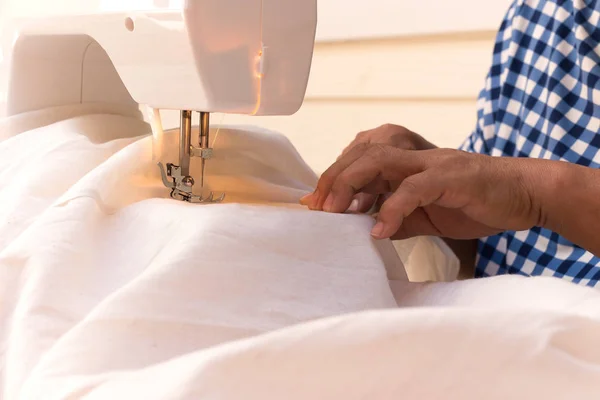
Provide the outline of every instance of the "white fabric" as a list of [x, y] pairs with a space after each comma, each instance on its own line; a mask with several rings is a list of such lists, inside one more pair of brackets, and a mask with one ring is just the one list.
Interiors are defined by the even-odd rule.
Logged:
[[407, 276], [411, 282], [451, 282], [457, 279], [460, 271], [460, 261], [442, 239], [434, 237], [425, 237], [421, 236], [400, 241], [394, 242], [394, 246], [406, 269]]
[[229, 204], [202, 206], [168, 200], [152, 159], [147, 124], [122, 114], [84, 114], [34, 130], [17, 129], [14, 119], [0, 123], [15, 130], [0, 143], [0, 344], [1, 392], [4, 399], [198, 399], [416, 398], [420, 399], [593, 398], [600, 390], [600, 297], [597, 292], [553, 279], [505, 278], [443, 284], [410, 284], [390, 241], [374, 242], [369, 238], [370, 217], [310, 212], [296, 205], [297, 199], [312, 188], [317, 180], [286, 139], [277, 134], [249, 129], [222, 129], [216, 141], [217, 157], [209, 163], [209, 185], [227, 192]]

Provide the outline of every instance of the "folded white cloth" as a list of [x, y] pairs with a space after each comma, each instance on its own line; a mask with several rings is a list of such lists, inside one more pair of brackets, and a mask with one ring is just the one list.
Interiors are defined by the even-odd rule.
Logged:
[[600, 295], [595, 291], [556, 280], [508, 278], [438, 284], [410, 284], [390, 241], [374, 242], [369, 236], [371, 217], [310, 212], [296, 205], [298, 198], [315, 186], [316, 178], [284, 136], [251, 128], [223, 128], [217, 139], [215, 158], [208, 163], [208, 182], [212, 189], [228, 193], [227, 204], [199, 206], [170, 200], [151, 157], [151, 143], [146, 123], [120, 112], [76, 109], [60, 111], [74, 118], [62, 121], [41, 112], [44, 127], [32, 129], [30, 116], [19, 116], [25, 128], [13, 119], [0, 123], [0, 224], [0, 397], [7, 399], [221, 399], [390, 398], [446, 399], [593, 398], [600, 390]]

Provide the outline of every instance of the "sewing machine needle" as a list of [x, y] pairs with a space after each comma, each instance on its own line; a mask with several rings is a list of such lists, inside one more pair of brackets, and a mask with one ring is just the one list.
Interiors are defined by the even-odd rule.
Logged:
[[[209, 131], [210, 127], [209, 125], [210, 121], [208, 112], [200, 112], [200, 131], [199, 144], [201, 149], [207, 149], [210, 147], [209, 142]], [[201, 174], [201, 179], [200, 186], [202, 190], [204, 188], [205, 168], [206, 162], [206, 158], [202, 157], [201, 162], [202, 171]]]
[[200, 186], [202, 190], [204, 188], [204, 184], [205, 168], [206, 160], [203, 158], [201, 161], [201, 166], [202, 170], [201, 173]]
[[190, 152], [192, 115], [191, 111], [183, 110], [181, 113], [180, 142], [180, 146], [179, 153], [181, 172], [184, 177], [190, 175]]

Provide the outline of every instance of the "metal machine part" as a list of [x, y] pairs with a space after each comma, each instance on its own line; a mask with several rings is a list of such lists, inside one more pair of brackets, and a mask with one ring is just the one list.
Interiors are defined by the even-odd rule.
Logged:
[[[203, 193], [206, 171], [206, 161], [212, 157], [213, 151], [209, 144], [209, 113], [205, 112], [200, 112], [199, 136], [199, 147], [192, 146], [192, 111], [184, 110], [181, 113], [179, 145], [179, 165], [175, 165], [171, 163], [167, 163], [166, 168], [162, 163], [158, 163], [161, 173], [162, 180], [164, 185], [171, 190], [170, 196], [175, 199], [185, 201], [192, 203], [216, 203], [224, 200], [225, 195], [221, 194], [215, 197], [215, 193], [211, 192], [205, 197]], [[191, 157], [198, 157], [201, 159], [200, 192], [199, 196], [193, 192], [195, 181], [190, 173], [190, 167]]]

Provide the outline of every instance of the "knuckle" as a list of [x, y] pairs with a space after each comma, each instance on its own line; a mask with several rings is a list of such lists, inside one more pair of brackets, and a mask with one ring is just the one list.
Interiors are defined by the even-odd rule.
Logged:
[[406, 150], [417, 150], [418, 148], [417, 142], [412, 138], [408, 137], [404, 135], [401, 135], [395, 139], [395, 145], [400, 148]]
[[368, 149], [370, 145], [368, 142], [355, 140], [345, 149], [339, 161], [345, 157], [351, 158], [350, 159], [365, 153]]
[[346, 190], [350, 184], [350, 180], [346, 174], [342, 174], [336, 180], [333, 184], [331, 190], [334, 193], [338, 194], [346, 191]]
[[373, 145], [367, 142], [359, 142], [354, 145], [350, 151], [353, 154], [352, 157], [355, 157], [363, 155], [368, 152], [371, 146], [373, 146]]
[[402, 204], [397, 202], [387, 201], [382, 205], [379, 215], [379, 218], [387, 222], [392, 223], [396, 221], [400, 221], [407, 216]]
[[318, 186], [322, 188], [324, 187], [328, 187], [332, 184], [334, 179], [333, 172], [329, 169], [328, 168], [320, 177]]
[[358, 142], [354, 148], [356, 151], [360, 151], [363, 152], [367, 150], [371, 146], [369, 143], [361, 142], [359, 144]]
[[409, 193], [414, 193], [418, 192], [419, 188], [419, 185], [414, 177], [415, 176], [410, 176], [403, 181], [401, 185], [403, 190]]
[[402, 134], [401, 137], [407, 149], [412, 150], [421, 150], [425, 148], [424, 143], [423, 145], [424, 140], [422, 136], [416, 133], [409, 130], [405, 130]]
[[398, 125], [386, 124], [385, 129], [386, 135], [394, 146], [407, 150], [415, 150], [419, 149], [424, 146], [421, 145], [423, 139], [421, 136], [402, 126]]
[[367, 155], [372, 158], [376, 159], [380, 159], [384, 157], [388, 154], [389, 151], [388, 146], [378, 143], [370, 145], [367, 151]]
[[453, 149], [448, 149], [442, 148], [444, 149], [438, 149], [434, 150], [431, 154], [435, 154], [435, 159], [439, 161], [440, 163], [455, 162], [458, 160], [455, 156], [454, 151]]
[[423, 205], [425, 193], [427, 192], [427, 187], [422, 184], [424, 183], [414, 176], [411, 176], [404, 180], [400, 186], [397, 192], [401, 194], [400, 197], [404, 200], [398, 205], [409, 214], [417, 208]]
[[386, 123], [380, 127], [380, 129], [388, 131], [395, 131], [401, 130], [405, 129], [401, 126], [390, 123]]
[[350, 198], [355, 195], [358, 191], [356, 187], [356, 182], [354, 178], [345, 173], [344, 173], [339, 176], [334, 183], [331, 189], [331, 193], [332, 193], [340, 199], [345, 199]]
[[421, 136], [411, 131], [407, 130], [403, 131], [405, 132], [402, 132], [404, 138], [405, 138], [411, 142], [414, 143], [421, 140]]

